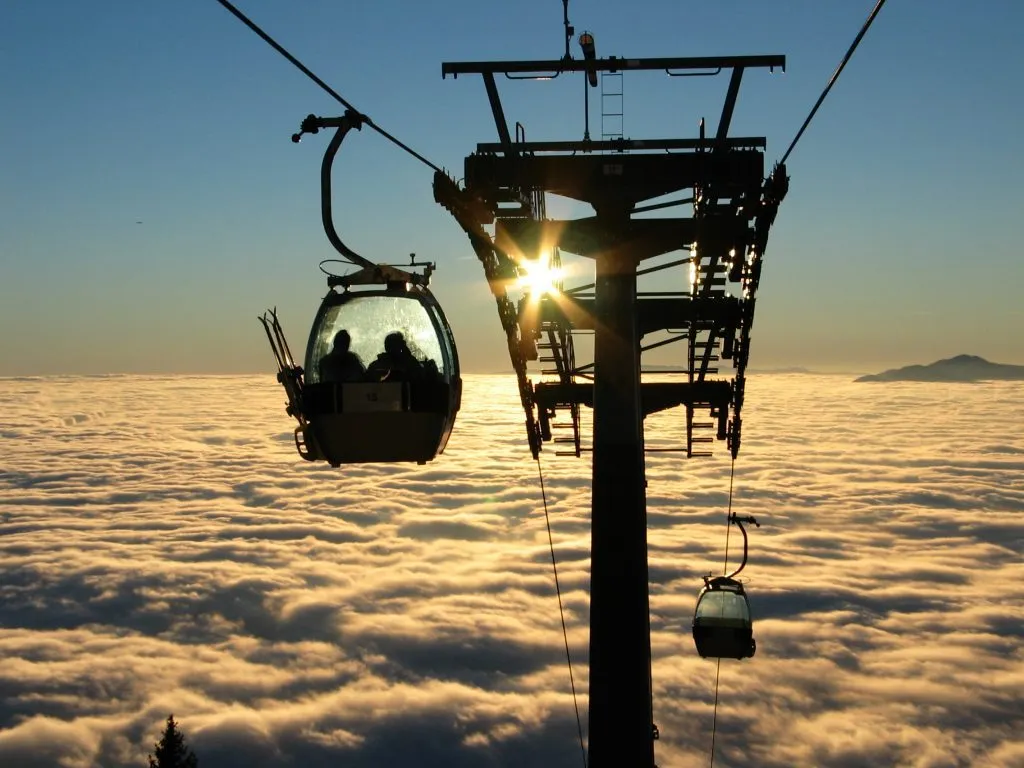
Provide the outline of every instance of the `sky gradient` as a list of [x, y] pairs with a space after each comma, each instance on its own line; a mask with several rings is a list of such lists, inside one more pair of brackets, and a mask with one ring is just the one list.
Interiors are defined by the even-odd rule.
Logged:
[[[129, 372], [258, 372], [273, 367], [255, 314], [277, 304], [294, 348], [302, 348], [324, 286], [315, 264], [332, 254], [319, 223], [318, 170], [326, 137], [310, 137], [297, 147], [288, 140], [306, 113], [337, 114], [341, 108], [213, 0], [159, 3], [6, 2], [0, 12], [0, 159], [0, 324], [0, 375]], [[1015, 97], [1024, 67], [1024, 6], [1014, 0], [990, 0], [978, 11], [951, 0], [904, 0], [886, 6], [790, 161], [791, 189], [768, 245], [750, 365], [869, 370], [967, 353], [1021, 364], [1019, 293], [1024, 269], [1016, 256], [1024, 154], [1018, 145], [1024, 105]], [[339, 3], [317, 0], [296, 4], [251, 0], [239, 6], [363, 112], [459, 177], [464, 156], [495, 135], [480, 78], [440, 79], [440, 63], [449, 60], [554, 58], [562, 54], [561, 5], [557, 0]], [[682, 3], [661, 0], [628, 6], [608, 0], [572, 0], [569, 11], [576, 28], [594, 33], [599, 55], [650, 56], [780, 53], [788, 55], [787, 73], [748, 72], [732, 129], [736, 135], [767, 135], [769, 166], [782, 153], [870, 9], [870, 2]], [[432, 200], [430, 171], [367, 130], [349, 138], [336, 167], [338, 228], [355, 249], [379, 260], [402, 261], [410, 251], [440, 264], [434, 286], [452, 322], [465, 366], [475, 371], [507, 371], [498, 321], [481, 270], [456, 223]], [[625, 133], [634, 138], [693, 136], [700, 116], [716, 121], [726, 78], [687, 80], [634, 72], [625, 78]], [[524, 122], [529, 139], [582, 138], [580, 82], [500, 83], [509, 120]]]

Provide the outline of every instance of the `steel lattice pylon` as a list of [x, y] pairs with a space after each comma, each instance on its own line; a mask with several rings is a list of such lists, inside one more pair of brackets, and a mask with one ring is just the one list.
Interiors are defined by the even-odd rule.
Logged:
[[[603, 59], [443, 64], [443, 74], [483, 76], [500, 142], [482, 143], [466, 158], [463, 188], [442, 172], [435, 175], [435, 199], [450, 211], [469, 236], [496, 301], [524, 411], [529, 445], [535, 458], [546, 441], [571, 442], [575, 456], [581, 453], [580, 407], [593, 408], [592, 524], [589, 767], [653, 766], [655, 737], [651, 687], [643, 424], [647, 414], [682, 406], [686, 417], [686, 455], [707, 455], [706, 443], [725, 439], [734, 458], [740, 448], [745, 379], [756, 296], [768, 234], [789, 183], [783, 166], [764, 174], [763, 137], [732, 138], [727, 136], [742, 75], [747, 69], [785, 66], [781, 56], [678, 59]], [[627, 70], [728, 70], [732, 74], [716, 134], [691, 139], [527, 142], [520, 126], [510, 135], [493, 76], [551, 72], [617, 72]], [[594, 282], [514, 302], [507, 291], [542, 252], [574, 254], [594, 260]], [[643, 381], [642, 353], [675, 342], [685, 343], [684, 380]], [[638, 276], [680, 268], [690, 274], [688, 291], [638, 292]], [[550, 192], [593, 206], [594, 216], [570, 220], [547, 219], [544, 195]], [[691, 217], [645, 218], [635, 214], [677, 204], [642, 203], [691, 189]], [[594, 333], [594, 362], [579, 365], [573, 336], [583, 332]], [[527, 367], [532, 360], [548, 366], [549, 380], [533, 383]], [[687, 256], [641, 270], [642, 262], [686, 250]], [[720, 360], [732, 361], [732, 379], [718, 376]], [[668, 338], [642, 345], [644, 336], [668, 333]], [[705, 412], [710, 421], [694, 420]]]

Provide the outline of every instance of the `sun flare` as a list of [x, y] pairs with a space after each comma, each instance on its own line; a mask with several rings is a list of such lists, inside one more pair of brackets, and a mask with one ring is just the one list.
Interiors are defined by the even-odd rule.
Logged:
[[558, 283], [562, 276], [562, 270], [556, 266], [552, 266], [551, 253], [546, 251], [541, 253], [537, 259], [533, 260], [525, 259], [519, 263], [522, 273], [519, 277], [517, 283], [518, 287], [525, 290], [530, 294], [537, 297], [549, 294], [559, 293]]

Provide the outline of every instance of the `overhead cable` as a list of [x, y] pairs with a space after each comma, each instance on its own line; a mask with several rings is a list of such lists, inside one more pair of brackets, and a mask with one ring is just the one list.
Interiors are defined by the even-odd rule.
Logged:
[[576, 720], [579, 743], [581, 751], [583, 766], [587, 768], [587, 758], [575, 686], [563, 604], [559, 581], [552, 533], [541, 462], [538, 455], [537, 463], [550, 551], [562, 628]]
[[[289, 52], [240, 11], [228, 0], [217, 0], [221, 5], [247, 26], [326, 92], [345, 107], [359, 113], [359, 111]], [[382, 128], [374, 123], [371, 118], [360, 112], [364, 124], [371, 128], [388, 140], [437, 172], [444, 172], [441, 168]]]
[[[723, 574], [728, 574], [728, 560], [729, 536], [731, 529], [734, 480], [736, 459], [734, 455], [731, 463], [730, 472], [727, 520], [725, 551], [725, 559], [723, 567]], [[721, 656], [717, 660], [715, 684], [714, 689], [713, 722], [711, 742], [710, 768], [714, 767], [715, 749], [715, 741], [717, 729], [717, 714], [719, 698], [719, 686], [721, 662]]]
[[885, 0], [878, 0], [872, 11], [837, 68], [806, 119], [780, 161], [778, 165], [784, 165], [786, 161], [841, 73], [884, 4]]

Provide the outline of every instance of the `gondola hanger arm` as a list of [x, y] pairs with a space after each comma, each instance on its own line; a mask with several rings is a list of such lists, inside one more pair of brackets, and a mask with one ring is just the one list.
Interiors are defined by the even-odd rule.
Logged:
[[304, 134], [317, 134], [321, 128], [336, 128], [335, 132], [325, 151], [321, 167], [321, 207], [323, 227], [330, 243], [346, 260], [365, 268], [372, 268], [377, 265], [348, 247], [341, 239], [333, 222], [332, 201], [332, 172], [334, 160], [348, 132], [354, 128], [360, 130], [363, 124], [363, 115], [352, 109], [348, 109], [343, 116], [334, 118], [317, 117], [311, 114], [302, 121], [299, 133], [292, 134], [292, 141], [298, 143]]
[[743, 523], [753, 524], [756, 528], [761, 526], [753, 516], [738, 516], [732, 512], [729, 519], [729, 523], [737, 525], [743, 537], [743, 555], [742, 560], [738, 568], [728, 575], [726, 579], [733, 579], [741, 572], [747, 563], [748, 555], [748, 536]]
[[330, 243], [346, 261], [362, 268], [352, 275], [341, 276], [329, 274], [329, 284], [345, 286], [381, 282], [401, 282], [427, 286], [434, 265], [424, 262], [425, 271], [422, 275], [390, 265], [378, 264], [362, 256], [345, 244], [338, 233], [333, 220], [332, 174], [334, 161], [344, 139], [351, 129], [361, 130], [366, 118], [354, 109], [348, 109], [341, 117], [321, 117], [311, 114], [301, 121], [300, 131], [291, 137], [294, 143], [299, 143], [305, 134], [317, 134], [321, 129], [334, 128], [335, 132], [325, 151], [321, 167], [321, 209], [324, 231]]

